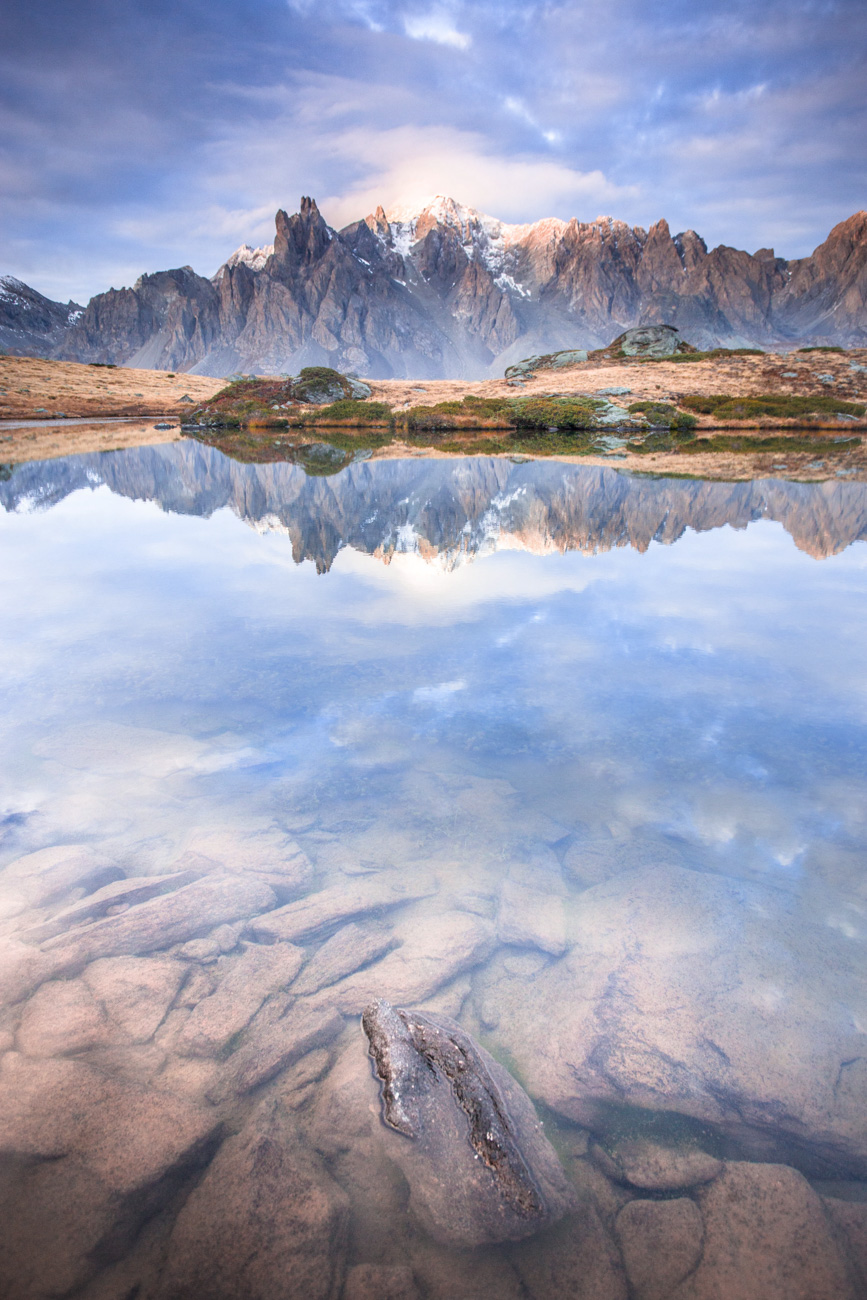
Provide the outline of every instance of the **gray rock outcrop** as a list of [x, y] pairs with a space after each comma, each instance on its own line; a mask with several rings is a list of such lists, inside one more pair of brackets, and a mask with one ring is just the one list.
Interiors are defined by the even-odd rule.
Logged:
[[71, 301], [65, 304], [51, 300], [13, 276], [0, 274], [0, 349], [10, 355], [33, 356], [48, 356], [63, 340], [71, 327], [85, 310], [80, 305]]

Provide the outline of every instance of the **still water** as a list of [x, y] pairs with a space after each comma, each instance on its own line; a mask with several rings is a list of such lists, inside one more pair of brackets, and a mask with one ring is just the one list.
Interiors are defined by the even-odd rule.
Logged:
[[[867, 486], [858, 483], [714, 482], [633, 478], [608, 469], [481, 458], [370, 461], [318, 478], [291, 464], [243, 465], [191, 442], [17, 466], [0, 485], [0, 687], [3, 719], [0, 806], [0, 1202], [0, 1296], [23, 1300], [296, 1300], [483, 1300], [821, 1300], [867, 1296]], [[374, 997], [423, 1013], [414, 1028], [457, 1024], [518, 1148], [514, 1168], [552, 1212], [513, 1232], [466, 1132], [462, 1095], [428, 1059], [414, 1133], [385, 1125], [360, 1014]]]

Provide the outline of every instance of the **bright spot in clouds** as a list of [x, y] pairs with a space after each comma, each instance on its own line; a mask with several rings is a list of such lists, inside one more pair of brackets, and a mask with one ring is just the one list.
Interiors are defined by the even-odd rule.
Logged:
[[416, 40], [425, 40], [467, 51], [472, 42], [469, 36], [458, 31], [447, 17], [441, 13], [435, 11], [424, 15], [407, 15], [404, 19], [404, 28], [407, 36]]

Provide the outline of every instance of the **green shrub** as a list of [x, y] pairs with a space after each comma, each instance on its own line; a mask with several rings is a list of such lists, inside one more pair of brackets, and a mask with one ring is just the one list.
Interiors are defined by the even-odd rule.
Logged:
[[833, 345], [812, 346], [799, 348], [795, 351], [799, 353], [810, 353], [814, 352], [827, 353], [843, 353], [847, 350], [842, 347]]

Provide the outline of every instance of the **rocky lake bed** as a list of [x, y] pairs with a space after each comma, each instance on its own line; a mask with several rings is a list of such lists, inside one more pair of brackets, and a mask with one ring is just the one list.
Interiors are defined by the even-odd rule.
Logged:
[[867, 1293], [867, 985], [864, 644], [867, 489], [856, 477], [729, 483], [620, 475], [612, 465], [486, 456], [354, 459], [325, 476], [289, 462], [243, 463], [196, 439], [20, 463], [1, 483], [5, 781], [0, 821], [0, 1295], [31, 1300], [560, 1300], [857, 1300]]

